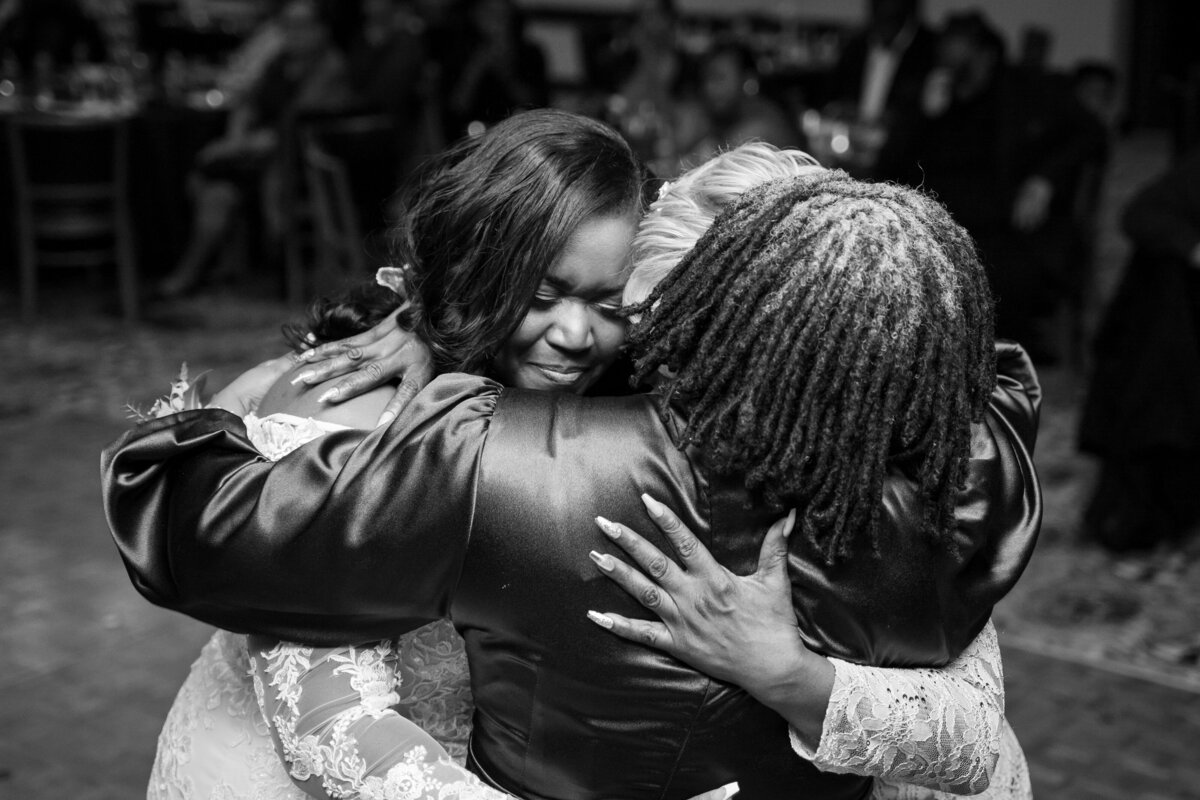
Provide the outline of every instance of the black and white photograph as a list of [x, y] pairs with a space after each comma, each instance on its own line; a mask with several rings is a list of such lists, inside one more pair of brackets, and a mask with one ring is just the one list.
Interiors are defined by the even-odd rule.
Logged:
[[1200, 3], [1170, 0], [0, 0], [0, 508], [0, 799], [56, 800], [1200, 800], [1200, 48]]

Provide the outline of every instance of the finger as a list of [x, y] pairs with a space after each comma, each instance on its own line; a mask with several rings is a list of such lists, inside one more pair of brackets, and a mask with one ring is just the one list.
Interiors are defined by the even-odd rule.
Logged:
[[[365, 352], [360, 348], [353, 348], [345, 353], [318, 363], [311, 363], [292, 380], [293, 385], [300, 383], [308, 385], [315, 385], [341, 376], [352, 375], [358, 371], [365, 369], [364, 360]], [[373, 362], [368, 361], [367, 365]]]
[[333, 342], [328, 342], [306, 351], [301, 354], [302, 359], [311, 363], [320, 362], [355, 350], [360, 351], [364, 348], [376, 342], [381, 336], [375, 334], [377, 329], [373, 328], [365, 332]]
[[778, 520], [770, 526], [761, 546], [760, 551], [757, 571], [761, 576], [785, 575], [788, 556], [788, 550], [787, 541], [794, 527], [796, 512], [793, 508], [787, 516]]
[[708, 550], [683, 523], [673, 511], [647, 494], [643, 494], [641, 498], [651, 518], [671, 543], [685, 569], [690, 572], [698, 572], [702, 574], [718, 569], [719, 565]]
[[381, 414], [376, 427], [381, 427], [390, 424], [421, 390], [428, 384], [432, 377], [432, 370], [415, 368], [406, 375]]
[[318, 398], [318, 402], [327, 403], [336, 403], [358, 396], [383, 384], [386, 380], [384, 370], [378, 362], [372, 362], [362, 366], [355, 372], [348, 375], [324, 392]]
[[656, 547], [628, 527], [597, 516], [595, 521], [603, 533], [625, 551], [649, 578], [656, 582], [669, 587], [677, 586], [683, 574], [679, 567]]
[[650, 646], [672, 654], [674, 642], [667, 627], [664, 623], [647, 620], [632, 620], [620, 615], [609, 612], [604, 613], [588, 610], [587, 617], [601, 627], [625, 639]]
[[608, 554], [601, 554], [596, 551], [590, 551], [589, 556], [600, 570], [640, 603], [657, 614], [665, 620], [669, 621], [675, 617], [677, 610], [673, 598], [669, 592], [646, 577], [643, 573]]

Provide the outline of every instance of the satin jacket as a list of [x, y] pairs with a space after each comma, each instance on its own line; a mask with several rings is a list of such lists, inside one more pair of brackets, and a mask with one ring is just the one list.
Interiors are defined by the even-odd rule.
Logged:
[[[644, 491], [669, 505], [728, 568], [741, 575], [754, 571], [763, 533], [779, 513], [751, 505], [739, 481], [709, 475], [698, 452], [676, 446], [676, 418], [662, 419], [652, 397], [588, 398], [511, 390], [479, 377], [452, 374], [437, 379], [385, 430], [333, 432], [272, 464], [257, 453], [236, 416], [216, 410], [186, 412], [130, 430], [103, 454], [104, 496], [108, 521], [135, 586], [151, 601], [223, 628], [318, 644], [384, 639], [447, 614], [465, 637], [476, 707], [470, 764], [498, 787], [525, 798], [684, 798], [736, 779], [745, 798], [864, 798], [870, 778], [822, 773], [791, 751], [785, 721], [738, 688], [709, 678], [658, 652], [601, 632], [584, 616], [589, 608], [648, 618], [649, 613], [595, 570], [587, 551], [612, 549], [593, 524], [596, 514], [624, 522], [670, 552], [638, 500]], [[916, 528], [916, 489], [898, 471], [886, 481], [880, 554], [827, 565], [796, 535], [789, 543], [794, 604], [809, 646], [822, 653], [876, 665], [942, 665], [971, 642], [1029, 560], [1040, 521], [1041, 499], [1031, 460], [1040, 395], [1032, 367], [1019, 349], [1000, 349], [1002, 374], [984, 423], [974, 426], [969, 480], [960, 497], [954, 546], [934, 548]]]

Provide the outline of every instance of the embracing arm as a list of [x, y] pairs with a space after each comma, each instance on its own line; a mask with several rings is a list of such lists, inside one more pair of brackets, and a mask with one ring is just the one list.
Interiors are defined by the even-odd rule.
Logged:
[[225, 411], [191, 411], [138, 426], [104, 452], [103, 491], [107, 519], [135, 586], [151, 601], [224, 628], [322, 644], [387, 638], [406, 628], [443, 616], [458, 575], [470, 528], [475, 469], [499, 386], [483, 379], [457, 375], [438, 379], [386, 430], [333, 432], [272, 463], [263, 458], [247, 439], [242, 421]]
[[1000, 654], [994, 626], [989, 622], [969, 648], [957, 660], [940, 669], [868, 667], [830, 659], [836, 673], [818, 744], [814, 749], [797, 728], [792, 728], [793, 749], [825, 771], [875, 776], [891, 783], [906, 783], [958, 794], [976, 794], [987, 788], [998, 758], [1004, 707], [1004, 693]]
[[864, 775], [956, 793], [978, 793], [987, 787], [997, 758], [1003, 697], [998, 647], [990, 622], [961, 657], [942, 669], [895, 669], [857, 665], [817, 655], [805, 646], [790, 602], [786, 544], [792, 517], [773, 525], [764, 539], [757, 572], [739, 577], [722, 567], [668, 508], [647, 498], [648, 513], [671, 542], [682, 564], [682, 569], [629, 527], [599, 519], [600, 528], [631, 557], [640, 570], [604, 554], [592, 557], [601, 570], [659, 616], [662, 622], [631, 619], [612, 613], [589, 612], [590, 619], [613, 633], [660, 649], [715, 678], [739, 685], [789, 722], [794, 750], [824, 770]]
[[[289, 773], [300, 788], [316, 798], [360, 797], [375, 800], [441, 800], [451, 798], [502, 800], [511, 796], [489, 787], [453, 760], [443, 746], [403, 713], [406, 697], [422, 678], [404, 661], [398, 641], [380, 641], [358, 646], [317, 648], [251, 636], [249, 642], [257, 698]], [[444, 708], [445, 714], [462, 716], [465, 725], [470, 706]]]

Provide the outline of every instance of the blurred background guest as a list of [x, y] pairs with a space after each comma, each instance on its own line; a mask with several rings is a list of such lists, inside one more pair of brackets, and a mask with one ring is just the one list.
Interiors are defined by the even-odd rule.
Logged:
[[1137, 194], [1125, 209], [1121, 225], [1135, 247], [1121, 282], [1106, 310], [1094, 342], [1095, 365], [1084, 406], [1080, 434], [1080, 449], [1100, 456], [1100, 475], [1084, 516], [1082, 536], [1114, 551], [1147, 550], [1163, 544], [1176, 548], [1200, 530], [1200, 339], [1200, 150], [1195, 150]]
[[1104, 156], [1105, 133], [1102, 126], [1082, 108], [1064, 82], [1033, 79], [1028, 71], [1007, 64], [1004, 39], [979, 11], [948, 15], [938, 39], [936, 66], [927, 79], [921, 103], [925, 118], [917, 152], [921, 172], [907, 179], [931, 189], [975, 237], [984, 257], [997, 299], [997, 335], [1021, 341], [1041, 364], [1057, 356], [1045, 331], [1048, 320], [1066, 294], [1070, 271], [1067, 262], [1075, 233], [1074, 208], [1081, 172], [1086, 165]]
[[745, 47], [732, 40], [717, 43], [705, 56], [699, 68], [698, 89], [694, 101], [681, 106], [676, 116], [676, 139], [679, 147], [680, 165], [666, 174], [676, 174], [688, 166], [698, 165], [719, 152], [756, 139], [784, 148], [799, 146], [801, 139], [799, 131], [782, 106], [761, 93], [759, 79], [752, 56]]
[[349, 78], [363, 110], [391, 114], [398, 120], [411, 121], [415, 116], [421, 103], [422, 73], [426, 56], [423, 35], [425, 28], [411, 0], [362, 0], [360, 25], [347, 47]]
[[524, 15], [512, 0], [468, 0], [464, 11], [469, 24], [464, 36], [452, 45], [456, 57], [442, 57], [443, 72], [442, 85], [447, 99], [445, 113], [447, 140], [459, 139], [473, 125], [491, 125], [518, 110], [545, 106], [549, 100], [545, 56], [537, 45], [526, 39]]
[[330, 30], [321, 15], [316, 0], [289, 0], [280, 10], [277, 22], [284, 32], [284, 44], [277, 56], [273, 58], [240, 104], [230, 110], [227, 134], [201, 150], [189, 186], [194, 205], [191, 237], [175, 269], [158, 284], [157, 293], [166, 300], [189, 293], [203, 281], [210, 261], [228, 240], [248, 196], [259, 197], [269, 254], [274, 255], [285, 227], [286, 199], [282, 196], [281, 141], [298, 114], [341, 108], [354, 101], [344, 57], [333, 44]]
[[219, 71], [215, 83], [228, 103], [238, 106], [244, 102], [246, 94], [255, 86], [270, 63], [275, 60], [284, 48], [286, 41], [286, 33], [280, 12], [287, 0], [271, 0], [264, 4], [264, 16], [245, 39], [241, 41], [227, 57], [225, 63]]
[[913, 149], [919, 132], [920, 102], [926, 79], [935, 64], [936, 34], [922, 21], [920, 0], [869, 0], [867, 27], [848, 38], [831, 78], [831, 103], [826, 112], [867, 125], [886, 127], [887, 137], [874, 161], [873, 175], [883, 178], [906, 177], [904, 171], [911, 173], [914, 165]]
[[640, 157], [649, 162], [673, 163], [676, 156], [675, 106], [687, 78], [687, 66], [678, 46], [680, 16], [673, 0], [635, 0], [630, 16], [608, 33], [608, 38], [590, 57], [589, 75], [599, 88], [609, 96], [604, 113], [609, 121], [624, 134]]

